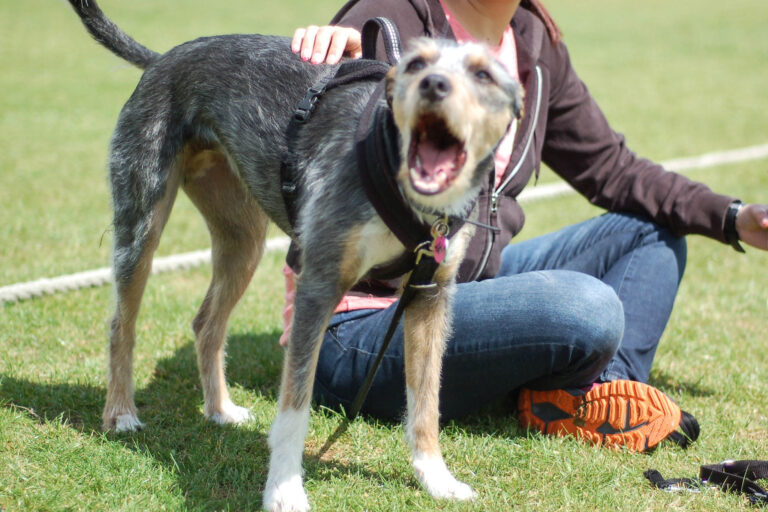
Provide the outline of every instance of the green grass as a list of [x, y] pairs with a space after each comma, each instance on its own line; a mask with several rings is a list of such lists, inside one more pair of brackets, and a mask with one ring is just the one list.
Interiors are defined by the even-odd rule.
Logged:
[[[147, 429], [129, 437], [99, 432], [104, 393], [106, 328], [112, 305], [112, 290], [99, 287], [0, 307], [0, 508], [6, 510], [245, 510], [257, 508], [266, 475], [266, 436], [273, 413], [280, 363], [281, 254], [268, 255], [230, 323], [228, 378], [236, 401], [254, 410], [256, 421], [239, 428], [218, 428], [204, 421], [190, 323], [211, 276], [208, 267], [151, 278], [137, 328], [136, 378], [137, 402]], [[498, 407], [445, 427], [440, 438], [449, 466], [480, 493], [473, 504], [437, 503], [414, 483], [400, 426], [357, 420], [326, 461], [306, 460], [307, 488], [314, 510], [752, 510], [743, 498], [712, 491], [696, 495], [666, 494], [649, 488], [641, 473], [654, 467], [667, 476], [695, 476], [699, 465], [729, 458], [764, 458], [768, 450], [768, 420], [766, 255], [753, 250], [739, 257], [729, 247], [691, 236], [687, 274], [652, 374], [652, 381], [699, 418], [703, 437], [688, 451], [666, 446], [646, 456], [596, 449], [571, 440], [548, 438], [521, 430], [514, 416]], [[64, 1], [0, 2], [0, 171], [4, 179], [0, 192], [0, 285], [105, 266], [111, 244], [109, 198], [105, 176], [106, 147], [117, 113], [141, 75], [92, 42]], [[768, 142], [768, 98], [764, 93], [768, 47], [764, 26], [768, 4], [748, 0], [660, 2], [547, 0], [547, 4], [561, 24], [577, 69], [611, 120], [640, 154], [658, 160]], [[120, 25], [156, 51], [204, 34], [239, 32], [290, 33], [295, 26], [327, 20], [340, 2], [306, 0], [280, 3], [233, 0], [219, 4], [198, 0], [134, 1], [102, 0], [102, 7]], [[767, 201], [766, 160], [692, 172], [691, 177], [749, 201]], [[597, 211], [577, 196], [526, 205], [528, 222], [523, 239], [593, 216]], [[179, 200], [158, 253], [169, 254], [202, 248], [209, 244], [204, 226], [185, 197]], [[335, 414], [314, 412], [308, 444], [312, 453], [339, 422]], [[546, 172], [542, 183], [557, 179]]]

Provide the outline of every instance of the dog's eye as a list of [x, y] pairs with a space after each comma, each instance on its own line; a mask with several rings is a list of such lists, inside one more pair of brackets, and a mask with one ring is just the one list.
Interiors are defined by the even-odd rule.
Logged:
[[484, 83], [492, 83], [493, 79], [489, 71], [485, 69], [479, 69], [474, 72], [475, 77], [479, 82]]
[[426, 62], [421, 58], [417, 58], [408, 63], [406, 68], [406, 72], [410, 73], [414, 73], [420, 71], [426, 67]]

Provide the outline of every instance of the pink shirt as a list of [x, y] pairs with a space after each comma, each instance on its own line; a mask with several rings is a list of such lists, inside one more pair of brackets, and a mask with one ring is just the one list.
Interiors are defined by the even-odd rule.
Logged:
[[[508, 24], [497, 47], [489, 46], [489, 50], [499, 61], [513, 78], [519, 81], [519, 76], [515, 38], [512, 28]], [[510, 160], [517, 124], [513, 122], [497, 148], [494, 158], [496, 175], [495, 183], [499, 185]], [[478, 42], [458, 21], [442, 0], [439, 0], [455, 37], [458, 43]]]
[[[519, 79], [518, 74], [517, 56], [515, 40], [511, 26], [508, 25], [498, 46], [489, 48], [492, 53], [515, 79]], [[352, 295], [346, 295], [337, 306], [334, 313], [344, 312], [365, 309], [385, 309], [395, 302], [398, 298]], [[286, 286], [285, 303], [283, 310], [284, 329], [280, 339], [280, 344], [285, 346], [290, 335], [296, 286], [295, 279], [295, 274], [289, 266], [285, 264], [283, 271]], [[496, 178], [495, 184], [499, 185], [504, 172], [509, 164], [517, 125], [513, 122], [497, 148], [494, 158]], [[467, 32], [441, 0], [442, 6], [457, 42], [461, 43], [478, 41]]]

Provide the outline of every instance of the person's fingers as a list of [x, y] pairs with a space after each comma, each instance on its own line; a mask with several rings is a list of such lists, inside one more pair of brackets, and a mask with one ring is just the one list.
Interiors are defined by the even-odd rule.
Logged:
[[329, 54], [329, 47], [331, 44], [331, 40], [336, 30], [337, 27], [325, 26], [319, 28], [315, 37], [314, 47], [312, 51], [311, 62], [313, 64], [319, 64], [327, 61], [327, 57]]
[[293, 35], [291, 43], [291, 50], [295, 53], [299, 53], [301, 49], [302, 43], [306, 33], [306, 29], [303, 27], [301, 27], [296, 29]]
[[768, 205], [749, 204], [742, 207], [736, 219], [736, 228], [740, 239], [744, 242], [750, 245], [764, 250], [768, 249]]
[[347, 40], [345, 50], [345, 54], [351, 57], [356, 58], [362, 58], [362, 46], [361, 33], [357, 30], [353, 28], [347, 28]]
[[768, 206], [762, 205], [756, 209], [756, 215], [758, 224], [764, 229], [768, 229]]
[[334, 32], [328, 50], [326, 61], [327, 63], [332, 65], [338, 63], [345, 52], [349, 38], [349, 32], [346, 30], [339, 30]]
[[320, 27], [312, 25], [307, 27], [302, 41], [301, 47], [301, 51], [300, 55], [302, 60], [309, 61], [313, 55], [315, 43], [315, 38]]

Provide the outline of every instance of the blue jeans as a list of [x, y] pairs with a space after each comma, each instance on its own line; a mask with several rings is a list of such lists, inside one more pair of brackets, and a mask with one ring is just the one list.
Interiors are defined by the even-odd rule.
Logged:
[[[582, 387], [594, 382], [621, 379], [647, 381], [658, 342], [669, 318], [686, 261], [686, 243], [650, 221], [631, 215], [610, 213], [541, 237], [510, 245], [503, 250], [501, 269], [494, 279], [458, 284], [453, 307], [453, 331], [446, 343], [440, 397], [441, 418], [448, 419], [465, 416], [523, 387], [546, 389]], [[315, 384], [315, 398], [321, 405], [349, 408], [378, 351], [396, 306], [381, 310], [363, 310], [337, 314], [332, 318], [321, 348]], [[389, 347], [363, 407], [363, 412], [381, 418], [400, 418], [405, 408], [405, 387], [402, 321]]]

